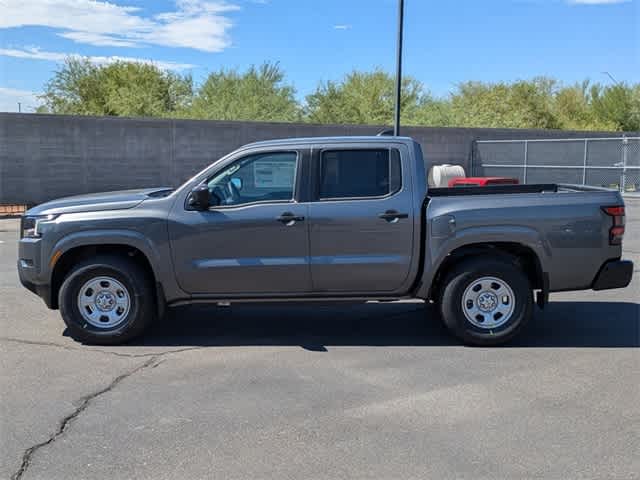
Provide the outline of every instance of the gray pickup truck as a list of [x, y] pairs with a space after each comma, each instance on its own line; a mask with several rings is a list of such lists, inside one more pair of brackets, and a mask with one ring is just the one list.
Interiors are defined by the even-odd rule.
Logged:
[[534, 301], [543, 308], [550, 292], [587, 289], [597, 290], [626, 287], [632, 279], [633, 263], [621, 259], [625, 218], [623, 200], [618, 192], [595, 188], [558, 185], [513, 185], [489, 187], [428, 188], [420, 144], [407, 137], [346, 137], [279, 140], [250, 144], [220, 159], [176, 189], [147, 189], [78, 196], [49, 202], [28, 210], [22, 219], [18, 266], [22, 285], [41, 296], [49, 308], [59, 309], [71, 335], [84, 343], [115, 344], [137, 337], [169, 306], [197, 302], [302, 301], [386, 301], [413, 298], [436, 304], [446, 326], [465, 343], [476, 345], [500, 345], [515, 336], [532, 316]]

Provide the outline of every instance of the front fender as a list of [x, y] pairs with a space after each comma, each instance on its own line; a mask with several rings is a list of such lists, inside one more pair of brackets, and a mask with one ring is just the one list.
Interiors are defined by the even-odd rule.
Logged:
[[455, 231], [446, 236], [432, 236], [430, 227], [426, 239], [423, 274], [416, 296], [420, 298], [428, 298], [432, 284], [440, 267], [447, 257], [459, 248], [486, 244], [505, 243], [518, 244], [531, 249], [537, 257], [543, 272], [547, 271], [547, 267], [551, 253], [550, 247], [540, 232], [533, 228], [525, 226], [504, 225], [506, 226], [483, 226], [463, 228]]
[[159, 279], [163, 277], [163, 273], [157, 247], [146, 237], [140, 232], [123, 229], [100, 229], [96, 230], [87, 230], [71, 233], [61, 238], [55, 243], [51, 249], [51, 255], [49, 261], [42, 266], [48, 269], [46, 273], [51, 283], [51, 279], [56, 262], [52, 260], [62, 257], [67, 252], [74, 248], [98, 245], [119, 245], [133, 247], [140, 251], [146, 256], [153, 271], [155, 278]]

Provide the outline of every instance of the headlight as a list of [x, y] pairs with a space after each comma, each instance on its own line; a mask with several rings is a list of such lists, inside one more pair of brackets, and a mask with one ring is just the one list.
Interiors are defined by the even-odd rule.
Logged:
[[47, 221], [55, 219], [57, 215], [42, 215], [38, 216], [23, 216], [21, 220], [21, 238], [37, 238], [41, 236], [41, 223]]

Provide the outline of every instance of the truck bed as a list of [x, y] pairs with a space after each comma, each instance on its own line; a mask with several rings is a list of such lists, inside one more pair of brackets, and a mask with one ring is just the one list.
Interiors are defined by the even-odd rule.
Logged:
[[558, 184], [518, 184], [516, 185], [499, 185], [477, 186], [448, 187], [434, 188], [428, 188], [428, 196], [432, 197], [451, 196], [481, 195], [502, 194], [518, 194], [529, 193], [558, 192]]
[[515, 185], [490, 185], [481, 187], [476, 186], [428, 188], [428, 197], [458, 196], [504, 194], [546, 193], [569, 192], [599, 192], [616, 191], [611, 189], [583, 185], [565, 184], [519, 184]]
[[450, 244], [467, 243], [471, 237], [475, 243], [512, 242], [530, 246], [536, 250], [544, 271], [549, 273], [551, 291], [558, 291], [590, 288], [591, 283], [605, 261], [621, 257], [621, 246], [609, 244], [609, 232], [614, 220], [601, 209], [608, 206], [623, 206], [623, 201], [618, 191], [596, 187], [560, 184], [529, 184], [476, 187], [428, 188], [424, 210], [429, 240], [427, 247], [434, 258], [438, 259], [442, 251], [451, 251]]

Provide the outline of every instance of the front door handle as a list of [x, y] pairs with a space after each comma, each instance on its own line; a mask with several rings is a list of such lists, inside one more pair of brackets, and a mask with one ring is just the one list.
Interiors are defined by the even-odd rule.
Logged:
[[395, 210], [388, 210], [383, 213], [379, 213], [378, 217], [385, 220], [389, 222], [394, 222], [398, 220], [399, 219], [403, 219], [408, 218], [408, 214], [406, 213], [402, 213], [398, 212]]
[[303, 216], [294, 215], [293, 213], [289, 212], [284, 212], [284, 213], [277, 217], [276, 216], [276, 220], [283, 223], [287, 225], [291, 225], [296, 222], [303, 221], [304, 221], [305, 217]]

